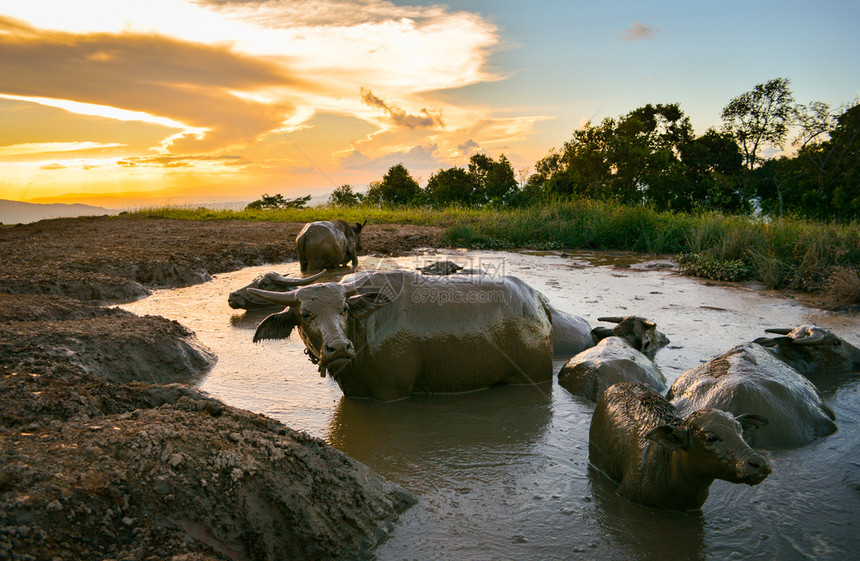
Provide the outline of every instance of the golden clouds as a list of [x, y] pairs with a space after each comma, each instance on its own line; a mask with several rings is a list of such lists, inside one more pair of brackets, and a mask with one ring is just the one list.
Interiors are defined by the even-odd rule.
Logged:
[[[0, 149], [34, 165], [7, 170], [0, 161], [0, 187], [29, 192], [31, 197], [65, 188], [57, 182], [61, 175], [80, 189], [88, 182], [144, 190], [145, 181], [171, 180], [171, 186], [213, 184], [245, 186], [257, 182], [261, 189], [292, 184], [331, 189], [331, 183], [363, 183], [384, 172], [386, 164], [403, 162], [421, 176], [458, 161], [464, 153], [458, 146], [506, 146], [528, 136], [537, 117], [511, 117], [508, 109], [457, 102], [456, 88], [502, 79], [487, 66], [487, 57], [499, 45], [499, 29], [476, 14], [454, 11], [442, 5], [405, 6], [379, 0], [149, 0], [141, 2], [86, 0], [69, 3], [30, 0], [1, 9], [0, 39], [0, 113], [18, 111], [14, 131], [0, 131]], [[56, 130], [24, 118], [24, 114], [43, 119], [49, 113], [18, 109], [22, 103], [61, 109], [72, 115], [65, 120], [50, 116]], [[93, 125], [95, 119], [111, 120], [116, 126]], [[65, 149], [45, 154], [52, 144]], [[20, 154], [28, 143], [30, 155]]]
[[[132, 33], [75, 33], [39, 30], [0, 17], [0, 74], [5, 76], [0, 93], [21, 98], [46, 98], [134, 112], [166, 119], [186, 129], [178, 136], [172, 137], [167, 148], [181, 153], [222, 148], [238, 143], [252, 141], [270, 128], [270, 123], [261, 114], [255, 104], [232, 95], [230, 90], [249, 90], [275, 85], [296, 85], [297, 81], [287, 76], [283, 65], [235, 53], [229, 47], [195, 44], [163, 36]], [[270, 113], [283, 116], [289, 112], [290, 105], [281, 103], [267, 108]]]

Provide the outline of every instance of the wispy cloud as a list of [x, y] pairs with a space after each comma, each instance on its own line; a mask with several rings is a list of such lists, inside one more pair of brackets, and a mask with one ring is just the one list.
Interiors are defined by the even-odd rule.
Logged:
[[27, 156], [56, 153], [82, 151], [105, 148], [120, 147], [124, 144], [116, 143], [78, 142], [51, 142], [49, 143], [24, 143], [2, 146], [0, 146], [0, 157], [9, 158], [20, 156]]
[[656, 26], [649, 26], [639, 22], [635, 22], [631, 28], [624, 31], [622, 35], [623, 40], [628, 41], [652, 40], [659, 34], [660, 28]]
[[240, 165], [248, 163], [242, 156], [234, 155], [212, 156], [196, 155], [198, 156], [183, 156], [162, 155], [158, 156], [127, 157], [117, 161], [118, 165], [127, 167], [148, 166], [153, 166], [169, 168], [186, 167], [190, 166], [196, 162], [204, 162], [215, 163], [223, 165]]
[[371, 90], [365, 88], [361, 88], [361, 101], [367, 105], [381, 109], [388, 113], [393, 123], [398, 126], [404, 126], [410, 128], [427, 128], [444, 127], [444, 122], [442, 118], [441, 112], [432, 112], [425, 108], [421, 109], [418, 114], [410, 114], [406, 112], [398, 106], [389, 103], [381, 98], [374, 95]]
[[[5, 75], [0, 92], [12, 96], [66, 100], [93, 106], [101, 106], [171, 119], [192, 129], [172, 138], [169, 147], [178, 152], [223, 148], [237, 142], [249, 142], [272, 127], [252, 102], [238, 98], [231, 92], [275, 85], [294, 85], [298, 82], [287, 75], [282, 65], [236, 53], [224, 45], [211, 46], [191, 43], [159, 35], [131, 33], [118, 34], [108, 33], [78, 34], [37, 29], [0, 17], [0, 75]], [[268, 106], [269, 113], [283, 117], [291, 108], [281, 103]]]

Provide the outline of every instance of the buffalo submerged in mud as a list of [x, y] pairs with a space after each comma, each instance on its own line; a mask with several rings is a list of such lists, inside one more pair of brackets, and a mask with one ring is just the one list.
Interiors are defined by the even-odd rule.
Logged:
[[316, 284], [285, 293], [249, 289], [251, 293], [285, 306], [285, 311], [267, 317], [257, 328], [254, 340], [286, 338], [296, 327], [313, 361], [318, 361], [321, 373], [330, 373], [346, 396], [390, 400], [404, 398], [413, 393], [461, 392], [503, 383], [524, 384], [551, 381], [553, 340], [552, 317], [545, 297], [516, 277], [469, 279], [427, 277], [410, 272], [392, 271], [360, 274], [344, 278], [341, 282]]
[[744, 437], [768, 423], [765, 418], [750, 414], [736, 417], [717, 409], [701, 409], [682, 418], [670, 402], [644, 384], [624, 382], [612, 386], [603, 394], [594, 411], [589, 434], [589, 462], [618, 484], [617, 493], [630, 500], [653, 508], [684, 511], [699, 509], [708, 497], [710, 485], [716, 478], [735, 483], [758, 484], [772, 472], [767, 460], [746, 443]]

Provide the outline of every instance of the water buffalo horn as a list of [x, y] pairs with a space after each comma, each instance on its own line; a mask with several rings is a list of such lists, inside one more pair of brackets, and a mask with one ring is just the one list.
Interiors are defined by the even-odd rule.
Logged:
[[368, 273], [364, 278], [356, 280], [343, 285], [344, 287], [344, 295], [348, 298], [357, 294], [358, 290], [366, 284], [371, 280], [371, 276]]
[[598, 320], [599, 321], [615, 323], [620, 323], [625, 319], [622, 317], [615, 316], [611, 317], [599, 317]]
[[277, 273], [269, 273], [269, 279], [274, 283], [285, 286], [304, 286], [313, 282], [328, 271], [325, 269], [316, 274], [309, 277], [298, 279], [285, 277]]
[[284, 292], [267, 291], [253, 288], [248, 288], [248, 292], [271, 302], [286, 306], [294, 306], [298, 301], [296, 297], [296, 291]]
[[782, 335], [788, 335], [794, 329], [788, 328], [769, 328], [764, 330], [766, 331], [764, 332], [777, 334]]
[[795, 341], [788, 337], [777, 337], [775, 338], [761, 337], [754, 340], [753, 343], [755, 343], [765, 347], [773, 347], [781, 343], [792, 343]]

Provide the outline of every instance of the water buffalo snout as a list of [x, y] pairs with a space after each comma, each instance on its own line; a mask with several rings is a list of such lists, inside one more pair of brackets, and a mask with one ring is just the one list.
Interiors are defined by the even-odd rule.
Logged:
[[337, 358], [354, 358], [355, 354], [353, 342], [347, 340], [325, 343], [323, 351], [323, 356], [329, 360]]
[[764, 457], [758, 454], [753, 454], [745, 459], [742, 465], [742, 476], [752, 484], [758, 483], [764, 480], [772, 471], [770, 465]]

